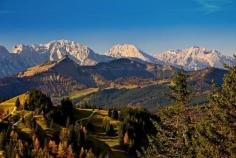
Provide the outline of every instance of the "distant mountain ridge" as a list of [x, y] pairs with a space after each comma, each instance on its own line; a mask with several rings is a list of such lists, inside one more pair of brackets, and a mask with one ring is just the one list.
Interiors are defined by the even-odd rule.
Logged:
[[170, 50], [156, 55], [156, 58], [166, 63], [174, 66], [181, 67], [188, 71], [195, 70], [200, 70], [209, 67], [213, 67], [217, 68], [224, 69], [224, 64], [227, 64], [231, 66], [235, 64], [236, 64], [235, 60], [231, 57], [223, 55], [218, 51], [216, 50], [208, 50], [205, 48], [201, 48], [196, 46], [194, 47], [188, 48], [181, 50]]
[[94, 65], [103, 62], [108, 62], [115, 59], [123, 58], [127, 58], [144, 64], [153, 63], [153, 64], [170, 65], [180, 68], [181, 67], [188, 71], [204, 69], [204, 68], [209, 67], [223, 68], [224, 63], [231, 65], [236, 64], [232, 57], [225, 56], [221, 54], [215, 50], [208, 50], [204, 48], [196, 47], [188, 48], [181, 50], [171, 50], [158, 54], [154, 57], [146, 53], [139, 49], [135, 46], [131, 44], [121, 44], [115, 45], [110, 49], [103, 54], [105, 55], [96, 54], [92, 49], [85, 45], [78, 43], [74, 41], [66, 40], [57, 40], [42, 44], [37, 44], [29, 45], [19, 44], [12, 48], [11, 54], [4, 46], [0, 46], [0, 78], [13, 75], [26, 69], [30, 67], [44, 63], [50, 61], [56, 61], [66, 56], [70, 56], [75, 62], [81, 65]]
[[11, 54], [5, 47], [1, 46], [0, 49], [0, 67], [2, 68], [0, 71], [0, 78], [15, 74], [28, 68], [49, 61], [56, 61], [62, 58], [67, 55], [74, 59], [78, 64], [83, 65], [94, 65], [100, 62], [109, 61], [113, 59], [109, 57], [104, 55], [97, 54], [91, 49], [87, 46], [78, 43], [73, 41], [65, 40], [54, 40], [56, 41], [51, 41], [47, 43], [36, 45], [38, 44], [29, 45], [19, 44], [12, 48]]

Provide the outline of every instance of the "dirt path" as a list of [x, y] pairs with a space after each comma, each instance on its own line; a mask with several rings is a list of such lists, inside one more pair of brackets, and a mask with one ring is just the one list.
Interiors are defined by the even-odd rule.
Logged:
[[79, 124], [81, 122], [85, 120], [89, 120], [95, 115], [97, 111], [93, 111], [88, 117], [83, 118], [76, 121], [75, 120], [75, 124]]
[[7, 119], [10, 115], [13, 115], [16, 110], [16, 107], [14, 107], [14, 109], [6, 116], [1, 120], [3, 120]]

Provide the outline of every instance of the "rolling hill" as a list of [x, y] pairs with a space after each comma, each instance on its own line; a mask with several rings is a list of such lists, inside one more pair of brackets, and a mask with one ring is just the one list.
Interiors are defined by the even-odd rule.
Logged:
[[[100, 63], [93, 66], [81, 66], [68, 56], [65, 57], [57, 61], [53, 61], [49, 62], [29, 68], [26, 70], [19, 73], [15, 76], [0, 79], [0, 97], [4, 99], [10, 98], [26, 92], [33, 88], [40, 89], [48, 95], [56, 99], [67, 96], [72, 97], [75, 102], [83, 105], [87, 104], [99, 106], [126, 106], [132, 104], [142, 105], [152, 110], [157, 106], [170, 103], [170, 99], [167, 94], [168, 92], [168, 85], [171, 79], [178, 70], [176, 68], [169, 65], [145, 64], [125, 58], [118, 59], [108, 62]], [[189, 82], [191, 87], [196, 93], [200, 92], [205, 95], [199, 97], [196, 102], [197, 103], [204, 101], [207, 91], [211, 90], [211, 81], [216, 80], [218, 84], [222, 84], [222, 78], [227, 71], [213, 68], [207, 68], [202, 70], [187, 72], [190, 76]]]
[[37, 88], [41, 90], [48, 95], [53, 96], [64, 96], [76, 91], [89, 88], [104, 87], [108, 87], [112, 84], [117, 84], [128, 83], [132, 77], [132, 82], [136, 81], [142, 84], [142, 81], [149, 82], [153, 81], [156, 78], [162, 77], [161, 73], [167, 72], [167, 76], [173, 75], [176, 70], [175, 68], [171, 67], [166, 68], [165, 66], [157, 65], [145, 65], [138, 62], [132, 61], [128, 59], [119, 59], [106, 63], [100, 63], [94, 66], [81, 66], [76, 63], [71, 57], [65, 56], [64, 58], [56, 61], [49, 62], [26, 69], [25, 71], [21, 72], [14, 76], [4, 78], [0, 80], [0, 98], [9, 98], [24, 93], [33, 88]]

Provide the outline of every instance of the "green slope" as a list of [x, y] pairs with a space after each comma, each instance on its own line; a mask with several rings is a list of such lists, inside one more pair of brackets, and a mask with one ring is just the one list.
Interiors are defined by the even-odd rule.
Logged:
[[119, 89], [113, 88], [109, 89], [105, 89], [89, 95], [78, 98], [76, 103], [83, 106], [87, 105], [94, 106], [119, 107], [130, 105], [138, 105], [143, 106], [149, 109], [150, 110], [157, 110], [155, 109], [159, 106], [164, 105], [171, 103], [171, 100], [169, 96], [168, 97], [169, 91], [167, 83], [162, 85], [153, 85], [141, 88], [126, 89], [126, 88]]

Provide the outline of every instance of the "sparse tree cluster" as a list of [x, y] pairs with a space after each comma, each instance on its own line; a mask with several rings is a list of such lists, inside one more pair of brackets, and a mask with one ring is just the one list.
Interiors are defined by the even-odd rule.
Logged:
[[[0, 122], [0, 151], [4, 151], [4, 156], [8, 158], [16, 158], [20, 157], [35, 158], [33, 157], [42, 158], [49, 158], [53, 157], [60, 158], [74, 158], [99, 157], [104, 157], [110, 153], [107, 152], [95, 150], [94, 142], [89, 139], [88, 134], [88, 129], [92, 130], [91, 129], [93, 125], [89, 123], [82, 125], [73, 125], [73, 105], [69, 98], [65, 98], [61, 100], [61, 104], [56, 107], [52, 105], [50, 98], [45, 95], [41, 92], [37, 90], [33, 90], [29, 92], [28, 97], [25, 103], [24, 111], [21, 111], [22, 118], [18, 118], [20, 115], [10, 116], [8, 120], [11, 120], [8, 122]], [[16, 122], [20, 122], [21, 126], [25, 128], [31, 129], [31, 134], [26, 134], [23, 132], [16, 126], [11, 124], [18, 123]], [[48, 129], [46, 130], [41, 127], [39, 120], [43, 118], [46, 121]], [[61, 124], [62, 129], [60, 130], [60, 134], [53, 130], [55, 124]], [[16, 107], [20, 107], [19, 99], [17, 99], [15, 105]], [[114, 129], [110, 126], [109, 132], [106, 134], [110, 135]], [[37, 121], [37, 117], [41, 118]]]
[[114, 109], [109, 109], [108, 112], [108, 116], [114, 119], [118, 120], [119, 118], [119, 114], [118, 110]]
[[132, 155], [136, 155], [136, 152], [141, 150], [141, 149], [146, 147], [148, 144], [148, 134], [152, 135], [156, 133], [156, 130], [154, 126], [151, 121], [151, 115], [145, 109], [125, 108], [121, 111], [121, 119], [122, 123], [120, 126], [119, 133], [120, 141], [120, 145], [124, 146], [128, 153]]
[[95, 156], [93, 143], [88, 138], [88, 133], [87, 129], [83, 126], [75, 126], [71, 125], [67, 128], [63, 128], [60, 132], [59, 137], [55, 139], [52, 139], [44, 135], [45, 136], [41, 138], [40, 134], [34, 130], [30, 137], [26, 138], [17, 131], [13, 130], [14, 129], [9, 128], [5, 131], [0, 131], [0, 150], [6, 151], [3, 154], [8, 158], [24, 157], [31, 158], [37, 157], [38, 158], [49, 158], [53, 157], [60, 158], [74, 158], [97, 157], [99, 154]]

